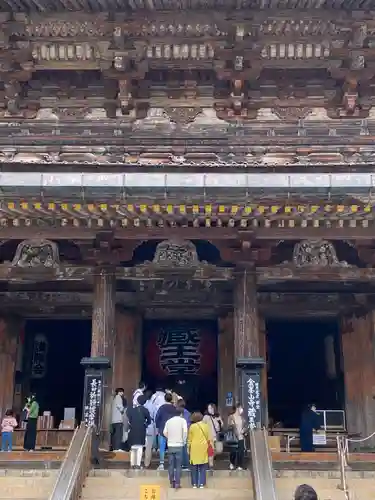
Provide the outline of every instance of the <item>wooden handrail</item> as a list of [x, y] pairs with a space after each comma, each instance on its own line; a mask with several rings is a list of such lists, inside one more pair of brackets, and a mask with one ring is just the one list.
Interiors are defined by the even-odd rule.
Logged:
[[83, 486], [91, 466], [91, 459], [92, 427], [87, 427], [83, 424], [76, 430], [58, 474], [51, 494], [48, 500], [79, 500]]

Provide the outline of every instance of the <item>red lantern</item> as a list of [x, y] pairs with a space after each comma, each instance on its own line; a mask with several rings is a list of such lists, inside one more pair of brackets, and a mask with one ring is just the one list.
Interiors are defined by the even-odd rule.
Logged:
[[205, 322], [201, 323], [175, 322], [153, 322], [147, 330], [146, 336], [145, 361], [148, 375], [158, 380], [171, 376], [175, 377], [198, 376], [208, 376], [215, 375], [217, 367], [217, 337], [215, 324]]

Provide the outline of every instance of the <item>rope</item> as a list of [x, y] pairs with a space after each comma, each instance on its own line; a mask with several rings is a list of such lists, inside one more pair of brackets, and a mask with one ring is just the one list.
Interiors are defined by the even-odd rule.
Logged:
[[356, 439], [351, 438], [347, 438], [346, 441], [349, 442], [357, 443], [367, 441], [369, 439], [370, 439], [375, 436], [375, 430], [373, 433], [368, 436], [364, 438]]

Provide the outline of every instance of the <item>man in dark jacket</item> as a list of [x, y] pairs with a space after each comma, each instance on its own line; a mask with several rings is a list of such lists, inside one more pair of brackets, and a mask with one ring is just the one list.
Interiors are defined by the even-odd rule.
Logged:
[[130, 454], [130, 459], [131, 467], [133, 468], [140, 469], [143, 451], [146, 440], [146, 430], [151, 421], [149, 410], [143, 406], [146, 402], [146, 398], [144, 395], [140, 395], [137, 400], [135, 407], [127, 409], [127, 414], [129, 425], [129, 434], [128, 441], [131, 447]]
[[159, 445], [160, 461], [159, 465], [158, 470], [164, 470], [164, 463], [166, 447], [167, 441], [163, 434], [164, 428], [167, 421], [178, 414], [176, 407], [172, 403], [173, 398], [171, 393], [165, 393], [165, 403], [159, 409], [155, 417], [155, 424], [158, 434]]

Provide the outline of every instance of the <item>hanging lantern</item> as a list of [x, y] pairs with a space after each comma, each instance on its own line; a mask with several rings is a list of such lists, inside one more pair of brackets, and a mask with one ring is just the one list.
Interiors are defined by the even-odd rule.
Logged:
[[40, 379], [45, 377], [47, 370], [48, 341], [44, 334], [37, 334], [34, 339], [33, 344], [32, 356], [31, 373], [31, 377], [35, 379]]

